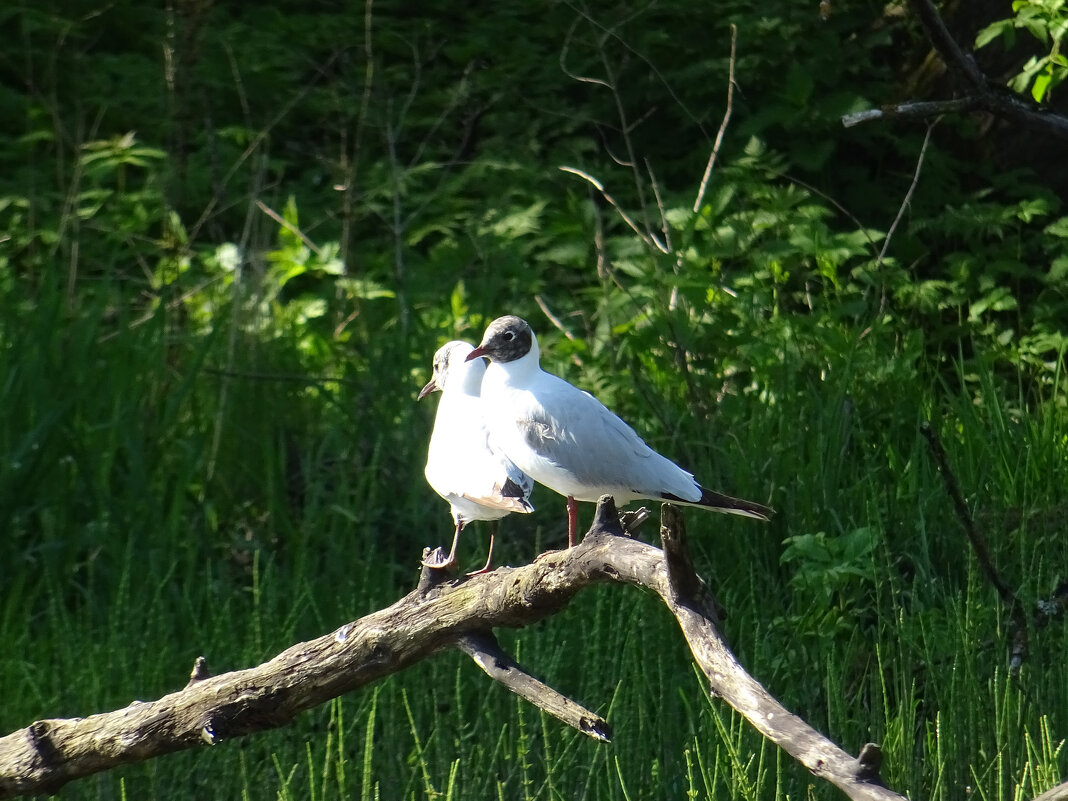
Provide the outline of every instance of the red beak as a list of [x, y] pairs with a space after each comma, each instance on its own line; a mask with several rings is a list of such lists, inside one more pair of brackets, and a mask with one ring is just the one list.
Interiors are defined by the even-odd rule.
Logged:
[[465, 363], [479, 357], [483, 357], [486, 355], [483, 346], [478, 346], [471, 351], [465, 359]]
[[433, 379], [424, 386], [418, 395], [418, 400], [421, 400], [433, 392], [439, 389], [434, 380]]

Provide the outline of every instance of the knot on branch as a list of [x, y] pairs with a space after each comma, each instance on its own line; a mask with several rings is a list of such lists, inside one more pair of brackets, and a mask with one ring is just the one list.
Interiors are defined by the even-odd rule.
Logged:
[[627, 536], [620, 521], [620, 515], [615, 504], [614, 499], [611, 495], [602, 495], [598, 501], [593, 522], [587, 536], [603, 535], [616, 536]]
[[39, 720], [31, 724], [28, 728], [28, 736], [36, 753], [45, 764], [52, 764], [59, 761], [59, 753], [51, 738], [52, 726], [49, 721]]
[[186, 690], [197, 683], [212, 677], [207, 665], [206, 660], [204, 656], [198, 656], [195, 660], [188, 682], [185, 687]]
[[856, 760], [856, 776], [859, 780], [882, 784], [879, 773], [883, 757], [880, 746], [870, 742], [863, 746]]

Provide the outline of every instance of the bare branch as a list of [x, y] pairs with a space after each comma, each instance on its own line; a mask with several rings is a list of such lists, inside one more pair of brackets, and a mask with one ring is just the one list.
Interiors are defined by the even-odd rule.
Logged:
[[929, 125], [918, 157], [912, 181], [899, 208], [896, 216], [887, 232], [877, 260], [877, 266], [882, 264], [894, 233], [911, 201], [912, 196], [917, 188], [920, 174], [933, 129], [937, 122], [937, 120]]
[[903, 797], [885, 788], [872, 773], [873, 753], [870, 745], [865, 761], [855, 759], [784, 707], [758, 682], [743, 669], [726, 646], [715, 624], [712, 603], [685, 550], [685, 534], [681, 516], [675, 506], [663, 505], [661, 530], [665, 553], [673, 554], [659, 564], [655, 575], [635, 581], [656, 591], [677, 619], [697, 663], [709, 681], [711, 692], [725, 701], [747, 719], [751, 725], [818, 776], [832, 783], [852, 799], [871, 801], [903, 801]]
[[874, 120], [902, 118], [925, 118], [951, 112], [982, 110], [999, 117], [1028, 126], [1060, 138], [1068, 138], [1068, 118], [1041, 108], [991, 81], [980, 69], [972, 57], [965, 53], [949, 32], [931, 0], [910, 0], [910, 6], [919, 19], [931, 44], [948, 67], [962, 76], [969, 86], [969, 93], [964, 97], [943, 101], [902, 103], [842, 116], [842, 123], [847, 127]]
[[606, 721], [533, 677], [501, 649], [495, 637], [489, 632], [480, 632], [463, 636], [457, 646], [472, 658], [486, 674], [516, 694], [581, 732], [601, 741], [608, 742], [611, 738], [611, 728]]
[[705, 194], [712, 170], [716, 161], [720, 147], [732, 113], [735, 82], [736, 48], [737, 42], [737, 26], [731, 23], [731, 48], [729, 65], [727, 99], [725, 112], [716, 136], [711, 153], [699, 186], [693, 209], [694, 214], [699, 212]]
[[151, 702], [134, 702], [125, 708], [84, 718], [41, 720], [0, 739], [0, 798], [55, 792], [72, 779], [179, 750], [218, 744], [244, 735], [286, 725], [300, 712], [409, 666], [441, 650], [455, 646], [474, 657], [490, 675], [524, 697], [597, 739], [608, 738], [607, 722], [529, 676], [496, 646], [490, 631], [497, 626], [522, 627], [557, 613], [584, 587], [609, 581], [647, 587], [660, 597], [677, 620], [697, 662], [715, 693], [746, 717], [752, 725], [820, 777], [830, 781], [854, 799], [869, 801], [904, 801], [877, 781], [877, 752], [869, 748], [857, 760], [788, 711], [736, 662], [715, 626], [713, 602], [687, 554], [681, 517], [674, 507], [664, 505], [661, 530], [666, 551], [624, 536], [612, 498], [602, 498], [593, 527], [582, 543], [570, 549], [545, 554], [529, 565], [453, 580], [440, 571], [430, 571], [417, 589], [393, 604], [319, 638], [295, 645], [258, 667], [210, 677], [201, 663], [186, 688]]
[[949, 100], [914, 102], [890, 105], [844, 115], [841, 120], [844, 127], [852, 127], [865, 122], [884, 119], [923, 119], [948, 113], [956, 113], [973, 109], [979, 106], [979, 100], [975, 95], [962, 98]]

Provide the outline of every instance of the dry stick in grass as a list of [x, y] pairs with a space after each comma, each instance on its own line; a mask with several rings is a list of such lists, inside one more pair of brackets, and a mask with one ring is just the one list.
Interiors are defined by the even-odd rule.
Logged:
[[1010, 674], [1017, 675], [1027, 652], [1027, 627], [1023, 607], [1016, 593], [1001, 577], [994, 565], [984, 538], [977, 528], [965, 501], [958, 482], [950, 467], [944, 448], [929, 422], [925, 422], [921, 427], [921, 432], [927, 441], [947, 492], [953, 504], [956, 515], [970, 542], [983, 573], [994, 587], [1002, 601], [1009, 607], [1011, 626]]
[[558, 613], [580, 589], [596, 584], [621, 583], [648, 588], [659, 596], [676, 619], [713, 694], [739, 711], [752, 725], [815, 774], [837, 786], [851, 798], [869, 801], [903, 801], [903, 797], [881, 786], [877, 777], [878, 749], [868, 745], [857, 760], [786, 709], [737, 663], [716, 627], [713, 601], [690, 561], [680, 512], [669, 504], [662, 507], [662, 550], [624, 535], [611, 497], [600, 501], [593, 527], [581, 544], [567, 550], [546, 553], [532, 564], [452, 581], [440, 571], [425, 575], [419, 588], [393, 604], [312, 641], [297, 644], [258, 667], [211, 677], [200, 663], [186, 688], [152, 702], [134, 702], [126, 708], [78, 719], [41, 720], [0, 739], [0, 799], [54, 792], [71, 780], [175, 751], [222, 743], [252, 733], [286, 725], [299, 713], [409, 666], [443, 649], [458, 647], [472, 656], [495, 678], [592, 737], [606, 738], [607, 723], [532, 679], [498, 648], [490, 633], [497, 626], [522, 627]]
[[938, 119], [929, 124], [918, 157], [912, 180], [896, 215], [884, 239], [883, 245], [878, 256], [876, 267], [880, 266], [884, 259], [895, 231], [911, 201], [918, 184], [922, 167], [933, 129], [937, 125]]

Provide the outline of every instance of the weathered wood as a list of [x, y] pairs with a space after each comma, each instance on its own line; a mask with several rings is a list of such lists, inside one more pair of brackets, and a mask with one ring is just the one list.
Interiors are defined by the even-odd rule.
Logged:
[[1036, 797], [1033, 801], [1068, 801], [1068, 782], [1056, 785], [1056, 786]]
[[611, 728], [606, 721], [529, 674], [513, 659], [501, 649], [495, 637], [490, 632], [480, 632], [466, 635], [459, 640], [458, 647], [472, 658], [487, 675], [507, 688], [562, 721], [593, 738], [605, 742], [611, 740]]
[[[758, 682], [741, 667], [727, 647], [714, 622], [714, 608], [686, 553], [683, 519], [675, 506], [665, 505], [662, 511], [661, 534], [666, 558], [653, 562], [657, 569], [640, 583], [657, 592], [676, 618], [697, 663], [709, 681], [712, 693], [721, 698], [746, 718], [751, 725], [810, 770], [813, 774], [829, 781], [852, 798], [873, 801], [901, 800], [902, 796], [883, 787], [871, 766], [871, 758], [864, 762], [854, 758], [784, 707]], [[682, 571], [684, 575], [666, 576], [669, 567], [673, 572]]]
[[[784, 708], [739, 665], [725, 645], [714, 623], [713, 602], [687, 555], [681, 517], [674, 507], [664, 506], [661, 532], [665, 551], [625, 536], [610, 497], [600, 502], [594, 527], [576, 548], [544, 554], [532, 564], [454, 580], [444, 579], [440, 570], [424, 576], [419, 588], [391, 605], [314, 640], [295, 645], [260, 666], [211, 677], [200, 662], [186, 688], [151, 702], [134, 702], [123, 709], [82, 718], [42, 720], [0, 739], [0, 799], [54, 792], [72, 779], [183, 749], [212, 745], [255, 732], [286, 725], [300, 712], [398, 671], [445, 648], [460, 647], [471, 653], [493, 653], [485, 634], [497, 626], [520, 627], [546, 618], [563, 608], [580, 589], [596, 583], [619, 582], [647, 587], [659, 595], [676, 618], [699, 666], [708, 678], [712, 691], [748, 718], [755, 727], [815, 773], [838, 786], [852, 798], [885, 801], [903, 798], [879, 785], [870, 760], [856, 760]], [[560, 717], [597, 737], [599, 719], [576, 705]], [[523, 680], [526, 696], [546, 707], [552, 691]]]

